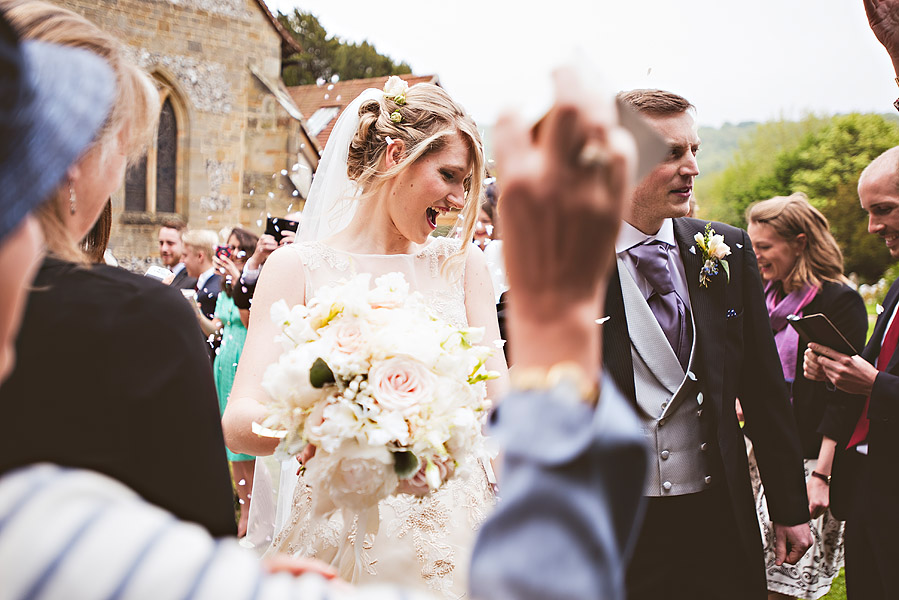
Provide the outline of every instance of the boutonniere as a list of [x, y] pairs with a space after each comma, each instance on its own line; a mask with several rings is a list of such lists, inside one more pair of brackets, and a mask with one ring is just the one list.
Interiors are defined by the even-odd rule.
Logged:
[[731, 254], [731, 249], [724, 241], [724, 235], [717, 235], [709, 222], [705, 227], [705, 233], [696, 233], [694, 239], [700, 250], [704, 263], [700, 271], [700, 287], [708, 287], [711, 277], [718, 274], [719, 266], [723, 269], [729, 283], [729, 265], [725, 257]]

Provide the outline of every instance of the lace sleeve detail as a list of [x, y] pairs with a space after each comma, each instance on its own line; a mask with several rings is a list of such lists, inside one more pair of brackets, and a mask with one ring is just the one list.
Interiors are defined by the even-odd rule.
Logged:
[[[440, 277], [440, 268], [447, 258], [459, 250], [461, 241], [445, 237], [437, 237], [420, 252], [418, 256], [428, 260], [431, 276], [435, 278]], [[460, 281], [462, 277], [462, 273], [460, 273]]]
[[325, 264], [332, 269], [342, 272], [348, 270], [350, 266], [350, 261], [347, 256], [317, 241], [304, 242], [296, 243], [291, 246], [299, 255], [305, 267], [310, 271], [316, 270], [320, 268]]

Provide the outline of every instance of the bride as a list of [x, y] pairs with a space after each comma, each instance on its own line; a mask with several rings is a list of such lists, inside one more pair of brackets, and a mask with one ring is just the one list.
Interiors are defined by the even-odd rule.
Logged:
[[[499, 339], [492, 284], [481, 252], [469, 251], [484, 177], [483, 145], [473, 120], [441, 88], [431, 84], [406, 85], [401, 79], [392, 76], [383, 90], [367, 89], [346, 108], [331, 134], [307, 201], [297, 243], [275, 251], [266, 263], [255, 292], [249, 332], [223, 422], [227, 444], [232, 451], [264, 456], [272, 453], [278, 441], [253, 434], [251, 426], [266, 416], [260, 383], [267, 366], [276, 361], [281, 348], [273, 341], [278, 331], [270, 316], [271, 305], [282, 298], [291, 306], [312, 299], [321, 287], [360, 273], [372, 273], [372, 280], [388, 272], [403, 272], [412, 289], [421, 293], [434, 313], [454, 325], [485, 327], [484, 343], [490, 345]], [[478, 527], [495, 501], [488, 477], [489, 461], [482, 457], [479, 467], [458, 475], [437, 491], [423, 497], [400, 493], [379, 504], [380, 523], [360, 541], [352, 523], [345, 529], [339, 512], [325, 521], [312, 517], [310, 490], [289, 462], [282, 469], [277, 523], [271, 550], [319, 558], [336, 566], [345, 578], [360, 581], [396, 582], [443, 593], [448, 597], [459, 598], [466, 592], [469, 555]], [[432, 236], [439, 214], [462, 210], [462, 241]], [[488, 384], [488, 396], [497, 399], [505, 382], [506, 365], [499, 349], [486, 365], [503, 375]], [[263, 505], [257, 493], [253, 507]]]

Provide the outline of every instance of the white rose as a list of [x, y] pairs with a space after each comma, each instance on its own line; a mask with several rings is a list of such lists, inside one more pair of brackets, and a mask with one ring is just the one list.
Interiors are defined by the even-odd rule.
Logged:
[[400, 413], [387, 411], [380, 413], [376, 416], [369, 415], [369, 419], [363, 425], [362, 432], [366, 437], [368, 443], [374, 446], [385, 446], [394, 442], [402, 446], [407, 444], [410, 436], [409, 425]]
[[323, 390], [312, 387], [309, 378], [309, 371], [313, 362], [318, 355], [319, 347], [316, 343], [308, 343], [283, 353], [279, 358], [278, 362], [268, 367], [263, 377], [262, 386], [276, 405], [289, 409], [296, 408], [305, 409], [311, 407], [323, 394]]
[[309, 427], [308, 432], [309, 441], [327, 452], [335, 452], [345, 440], [355, 438], [357, 434], [361, 433], [362, 423], [361, 407], [351, 401], [337, 400], [339, 401], [327, 405], [321, 412], [321, 420], [319, 424]]
[[394, 97], [400, 95], [405, 95], [409, 87], [408, 83], [399, 77], [397, 76], [390, 76], [385, 84], [383, 92], [387, 96]]
[[396, 272], [392, 272], [381, 276], [376, 279], [374, 288], [368, 292], [368, 301], [373, 308], [393, 308], [401, 306], [405, 303], [409, 295], [409, 285], [402, 273]]
[[[368, 447], [351, 441], [346, 443], [334, 454], [319, 452], [307, 463], [306, 480], [313, 489], [313, 495], [326, 494], [335, 507], [361, 511], [373, 506], [396, 490], [398, 482], [391, 453], [385, 447]], [[318, 500], [315, 505], [328, 505]]]
[[383, 409], [390, 411], [396, 411], [406, 414], [417, 412], [417, 408], [426, 403], [434, 396], [436, 385], [436, 377], [420, 362], [410, 357], [404, 356], [399, 356], [374, 364], [369, 374], [369, 389], [372, 395]]

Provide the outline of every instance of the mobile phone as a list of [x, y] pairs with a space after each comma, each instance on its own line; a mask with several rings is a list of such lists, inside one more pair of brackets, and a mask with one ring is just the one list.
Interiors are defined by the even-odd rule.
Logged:
[[146, 272], [145, 276], [155, 279], [159, 281], [165, 281], [169, 277], [173, 275], [172, 271], [164, 267], [156, 265], [151, 265]]
[[280, 243], [283, 237], [283, 232], [286, 231], [297, 232], [299, 226], [299, 222], [282, 218], [268, 217], [264, 234], [271, 235], [275, 238], [276, 242]]
[[843, 354], [851, 356], [859, 353], [826, 316], [820, 313], [800, 317], [796, 315], [789, 315], [787, 319], [799, 334], [810, 341], [833, 349]]
[[231, 247], [227, 245], [220, 245], [216, 247], [215, 256], [221, 259], [226, 258], [230, 259], [232, 251]]

